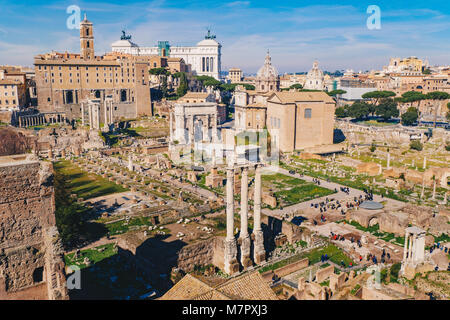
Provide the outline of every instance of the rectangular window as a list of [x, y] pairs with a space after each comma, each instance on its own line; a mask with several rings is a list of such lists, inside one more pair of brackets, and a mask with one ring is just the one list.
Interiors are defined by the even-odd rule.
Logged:
[[310, 108], [306, 108], [304, 112], [304, 118], [311, 118], [312, 114], [312, 109]]

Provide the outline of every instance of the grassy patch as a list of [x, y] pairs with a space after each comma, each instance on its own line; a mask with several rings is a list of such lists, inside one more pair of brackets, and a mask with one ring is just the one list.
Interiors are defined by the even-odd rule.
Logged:
[[122, 234], [127, 232], [134, 227], [149, 226], [151, 226], [150, 219], [149, 217], [135, 217], [130, 219], [128, 223], [127, 224], [126, 220], [121, 220], [116, 222], [110, 223], [105, 225], [111, 235], [113, 235]]
[[327, 189], [294, 177], [278, 173], [262, 176], [263, 187], [266, 188], [275, 189], [274, 195], [277, 198], [278, 206], [289, 206], [298, 203], [333, 194], [334, 190]]
[[352, 289], [350, 293], [353, 295], [357, 294], [355, 293], [362, 287], [358, 284], [357, 283], [353, 289]]
[[320, 286], [329, 286], [330, 280], [326, 280], [321, 283], [320, 282]]
[[286, 190], [275, 192], [275, 196], [283, 201], [287, 206], [290, 205], [302, 202], [329, 195], [335, 193], [333, 190], [327, 189], [316, 185], [311, 183], [308, 183], [303, 185], [294, 187], [288, 190]]
[[76, 194], [78, 198], [88, 199], [111, 194], [120, 192], [124, 192], [129, 190], [96, 174], [88, 173], [84, 171], [77, 166], [66, 160], [65, 160], [54, 163], [54, 169], [57, 171], [67, 179], [68, 183], [67, 187], [69, 188], [70, 192]]
[[378, 231], [379, 230], [379, 226], [380, 225], [376, 224], [372, 226], [367, 227], [369, 228], [364, 227], [357, 222], [355, 221], [348, 222], [347, 220], [347, 223], [355, 227], [359, 230], [366, 232], [374, 233]]
[[340, 265], [343, 260], [345, 264], [347, 267], [351, 261], [353, 267], [356, 264], [348, 257], [343, 253], [341, 249], [332, 244], [330, 244], [325, 247], [312, 250], [311, 251], [298, 254], [270, 265], [268, 265], [258, 270], [261, 273], [272, 270], [275, 270], [305, 258], [308, 258], [310, 265], [318, 263], [320, 260], [321, 256], [327, 254], [330, 260], [335, 263]]
[[117, 249], [114, 248], [114, 243], [109, 243], [111, 244], [102, 245], [95, 248], [81, 250], [79, 255], [77, 259], [74, 259], [75, 253], [66, 254], [64, 257], [66, 266], [76, 265], [81, 269], [88, 267], [83, 261], [86, 257], [90, 260], [91, 264], [94, 264], [105, 259], [117, 254]]
[[442, 233], [439, 237], [433, 236], [435, 241], [435, 243], [442, 242], [450, 242], [450, 236], [447, 234]]
[[321, 256], [327, 254], [328, 257], [330, 261], [334, 262], [336, 264], [340, 265], [342, 260], [345, 264], [345, 266], [348, 266], [351, 262], [354, 267], [356, 265], [355, 264], [349, 257], [345, 255], [343, 251], [336, 246], [332, 244], [329, 244], [329, 245], [323, 248], [319, 248], [315, 249], [308, 253], [307, 253], [305, 257], [309, 259], [310, 263], [310, 264], [314, 264], [320, 261]]

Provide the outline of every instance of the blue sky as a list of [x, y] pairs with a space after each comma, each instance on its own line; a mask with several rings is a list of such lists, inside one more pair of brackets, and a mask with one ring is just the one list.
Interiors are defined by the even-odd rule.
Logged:
[[[10, 1], [0, 0], [0, 64], [13, 64], [32, 65], [34, 55], [53, 50], [79, 52], [79, 31], [66, 28], [67, 6], [78, 5], [94, 24], [94, 31], [96, 55], [110, 50], [110, 43], [119, 39], [122, 28], [133, 36], [133, 41], [143, 46], [153, 45], [159, 40], [169, 40], [172, 45], [190, 45], [202, 40], [209, 26], [222, 46], [222, 68], [241, 67], [246, 72], [255, 72], [263, 62], [266, 50], [270, 49], [273, 64], [283, 73], [309, 70], [314, 59], [319, 60], [321, 69], [333, 71], [338, 69], [371, 70], [386, 65], [390, 56], [416, 56], [428, 59], [431, 64], [450, 64], [450, 1], [436, 0], [418, 1], [380, 0], [360, 1], [248, 0], [236, 1], [190, 0], [118, 1]], [[381, 10], [381, 30], [369, 30], [365, 23], [369, 16], [366, 12], [368, 5], [378, 5]]]

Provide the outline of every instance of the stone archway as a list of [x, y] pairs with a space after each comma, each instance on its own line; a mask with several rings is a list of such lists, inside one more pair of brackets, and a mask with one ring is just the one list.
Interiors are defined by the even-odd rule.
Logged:
[[194, 141], [203, 141], [203, 128], [204, 124], [202, 119], [199, 119], [194, 122]]
[[379, 224], [378, 217], [376, 216], [372, 217], [371, 217], [368, 222], [368, 227], [371, 227], [376, 225]]

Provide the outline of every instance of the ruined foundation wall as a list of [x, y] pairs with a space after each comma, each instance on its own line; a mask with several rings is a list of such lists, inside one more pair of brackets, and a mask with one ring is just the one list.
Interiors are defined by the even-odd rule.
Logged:
[[223, 267], [223, 241], [218, 237], [214, 237], [214, 238], [201, 241], [184, 247], [179, 251], [178, 255], [177, 266], [186, 272], [192, 271], [195, 265], [204, 265], [213, 264], [220, 268]]
[[[32, 159], [32, 155], [23, 155], [19, 156], [0, 157], [0, 217], [0, 295], [9, 299], [8, 295], [17, 296], [17, 292], [23, 290], [29, 290], [29, 296], [25, 291], [19, 294], [24, 299], [32, 299], [37, 296], [53, 299], [55, 294], [45, 286], [45, 292], [37, 293], [39, 287], [44, 287], [41, 283], [49, 283], [48, 279], [51, 277], [57, 279], [55, 288], [65, 286], [64, 273], [54, 274], [55, 266], [49, 263], [61, 264], [63, 269], [62, 251], [55, 250], [54, 246], [58, 246], [58, 240], [54, 215], [55, 207], [54, 203], [53, 172], [52, 164], [48, 162], [42, 162]], [[44, 241], [53, 227], [54, 238], [50, 241]], [[66, 296], [65, 289], [57, 288], [62, 290], [56, 296], [62, 298]]]

